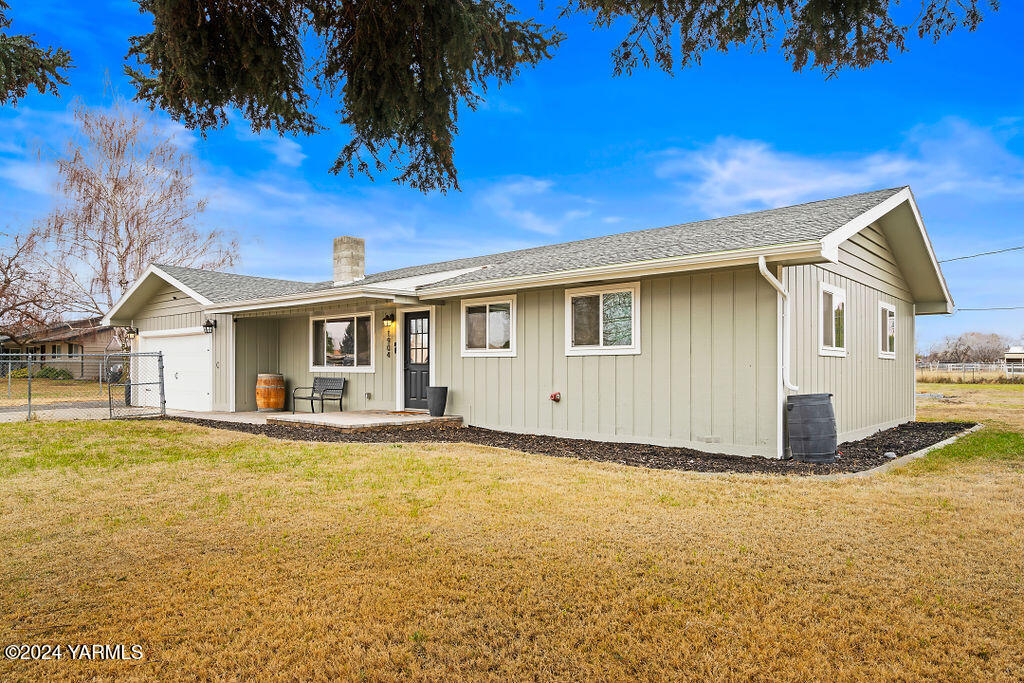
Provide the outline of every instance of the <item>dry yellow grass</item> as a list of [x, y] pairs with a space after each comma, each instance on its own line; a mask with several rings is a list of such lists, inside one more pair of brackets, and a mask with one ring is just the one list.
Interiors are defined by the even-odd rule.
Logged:
[[1024, 431], [1024, 384], [981, 384], [917, 383], [917, 392], [928, 394], [941, 394], [947, 398], [940, 399], [919, 397], [917, 411], [919, 419], [949, 419], [966, 420], [996, 424]]
[[[69, 402], [108, 400], [108, 389], [106, 383], [101, 387], [97, 380], [59, 380], [32, 378], [32, 401], [34, 405], [40, 405]], [[11, 378], [9, 387], [8, 378], [0, 378], [0, 407], [26, 405], [28, 396], [28, 380], [24, 378]]]
[[942, 371], [923, 369], [916, 369], [916, 379], [918, 383], [967, 383], [971, 384], [978, 383], [988, 383], [1005, 382], [1007, 378], [1005, 371], [979, 371], [975, 370], [953, 371]]
[[0, 425], [0, 606], [3, 643], [140, 643], [146, 655], [142, 662], [0, 662], [0, 678], [91, 677], [229, 678], [575, 678], [800, 679], [1019, 678], [1024, 668], [1024, 435], [985, 429], [949, 452], [879, 478], [837, 481], [743, 476], [711, 477], [527, 455], [476, 446], [297, 444], [173, 423], [49, 423]]

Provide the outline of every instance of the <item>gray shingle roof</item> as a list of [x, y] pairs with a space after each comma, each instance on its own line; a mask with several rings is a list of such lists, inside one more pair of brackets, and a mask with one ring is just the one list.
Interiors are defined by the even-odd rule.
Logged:
[[488, 261], [485, 268], [458, 276], [430, 286], [451, 285], [485, 281], [513, 276], [550, 273], [587, 267], [631, 263], [655, 259], [778, 245], [821, 239], [904, 188], [892, 188], [792, 206], [659, 228], [622, 233], [566, 243], [504, 253], [482, 258]]
[[314, 283], [268, 278], [205, 270], [179, 266], [154, 264], [159, 268], [213, 303], [223, 303], [273, 297], [308, 292], [331, 287], [334, 283], [328, 282]]
[[[538, 275], [595, 266], [622, 264], [665, 258], [787, 244], [820, 239], [897, 193], [904, 188], [891, 188], [750, 213], [658, 228], [628, 232], [564, 243], [409, 267], [372, 274], [351, 286], [378, 284], [392, 280], [470, 268], [480, 269], [421, 287], [444, 286], [486, 281], [521, 275]], [[175, 266], [158, 266], [214, 303], [226, 303], [332, 289], [332, 282], [302, 282], [207, 271]]]

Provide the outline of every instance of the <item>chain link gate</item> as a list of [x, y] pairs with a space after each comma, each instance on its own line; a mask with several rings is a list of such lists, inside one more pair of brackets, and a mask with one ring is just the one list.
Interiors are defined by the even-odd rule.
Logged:
[[0, 353], [0, 422], [36, 420], [109, 419], [160, 416], [165, 414], [165, 401], [163, 377], [163, 359], [161, 353], [69, 354], [42, 354]]
[[110, 354], [106, 356], [105, 365], [108, 371], [107, 382], [110, 419], [137, 417], [161, 416], [166, 414], [166, 407], [162, 352], [152, 352], [150, 353], [126, 353]]

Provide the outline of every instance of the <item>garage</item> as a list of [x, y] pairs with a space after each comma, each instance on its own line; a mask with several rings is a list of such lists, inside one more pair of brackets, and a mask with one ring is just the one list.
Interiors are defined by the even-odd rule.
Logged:
[[[213, 406], [212, 388], [213, 384], [212, 335], [206, 334], [201, 327], [175, 330], [144, 332], [139, 335], [138, 352], [162, 352], [164, 361], [164, 377], [166, 404], [167, 410], [211, 411]], [[141, 405], [159, 405], [159, 389], [157, 385], [142, 384], [135, 400]], [[146, 382], [148, 378], [137, 378], [141, 382]]]

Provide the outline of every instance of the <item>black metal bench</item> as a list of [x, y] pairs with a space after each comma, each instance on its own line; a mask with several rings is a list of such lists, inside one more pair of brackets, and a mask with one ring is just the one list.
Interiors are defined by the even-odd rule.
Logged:
[[342, 399], [347, 380], [342, 377], [314, 377], [312, 387], [296, 387], [293, 391], [293, 415], [295, 411], [296, 402], [301, 400], [310, 402], [310, 412], [315, 412], [314, 401], [320, 401], [321, 413], [324, 413], [324, 402], [337, 400], [339, 405], [339, 411], [342, 411]]

